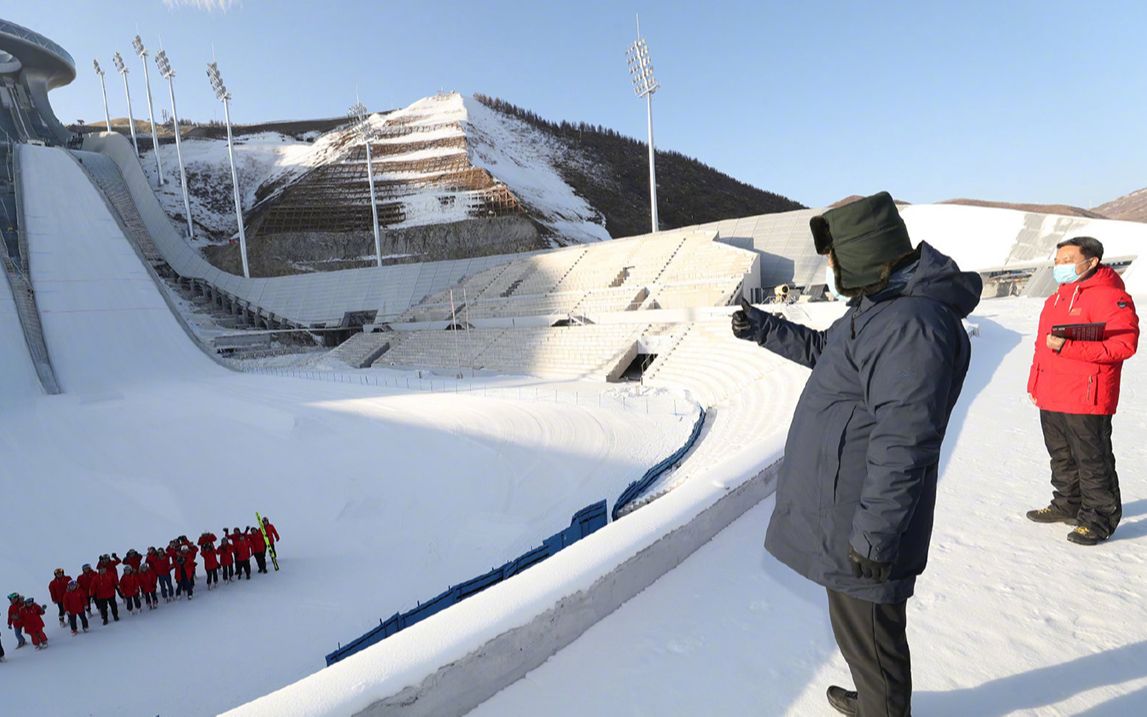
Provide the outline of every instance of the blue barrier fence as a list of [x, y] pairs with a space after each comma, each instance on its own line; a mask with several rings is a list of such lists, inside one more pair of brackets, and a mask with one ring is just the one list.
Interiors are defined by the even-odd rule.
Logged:
[[340, 646], [325, 656], [327, 667], [455, 604], [533, 566], [606, 525], [608, 521], [607, 503], [603, 500], [579, 511], [574, 515], [568, 528], [544, 540], [542, 545], [485, 574], [453, 587], [430, 600], [405, 613], [398, 613], [344, 646]]
[[617, 520], [626, 506], [641, 496], [661, 475], [675, 466], [692, 448], [699, 437], [706, 418], [706, 413], [703, 408], [699, 408], [699, 414], [687, 442], [675, 452], [651, 468], [639, 479], [630, 484], [621, 494], [615, 504], [612, 514], [612, 519]]

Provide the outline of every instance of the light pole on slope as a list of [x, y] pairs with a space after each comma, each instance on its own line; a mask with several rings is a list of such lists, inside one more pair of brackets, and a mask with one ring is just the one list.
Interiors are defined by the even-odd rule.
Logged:
[[240, 193], [234, 159], [232, 130], [229, 114], [229, 103], [231, 96], [222, 79], [216, 62], [208, 63], [207, 73], [216, 96], [224, 104], [228, 152], [233, 183], [233, 195], [240, 242], [240, 246], [243, 274], [246, 279], [250, 277], [249, 271]]
[[184, 204], [187, 221], [188, 236], [189, 240], [194, 239], [194, 226], [190, 206], [188, 185], [181, 150], [180, 127], [174, 92], [173, 79], [175, 75], [165, 51], [161, 49], [156, 55], [155, 60], [161, 76], [168, 81], [172, 112], [175, 141]]
[[134, 123], [134, 119], [131, 102], [129, 85], [127, 76], [128, 71], [118, 50], [113, 57], [113, 62], [117, 70], [123, 78], [125, 93], [128, 109], [128, 114], [130, 133], [135, 152], [138, 158], [139, 154], [138, 143]]
[[382, 266], [381, 242], [375, 186], [373, 176], [372, 153], [369, 132], [369, 115], [366, 107], [361, 102], [357, 102], [349, 109], [348, 114], [353, 120], [366, 148], [366, 161], [372, 216], [372, 223], [377, 265]]
[[655, 167], [655, 154], [653, 134], [652, 105], [652, 96], [660, 86], [655, 78], [647, 44], [641, 35], [638, 19], [638, 37], [627, 51], [627, 60], [636, 96], [646, 98], [647, 108], [648, 140], [650, 191], [651, 215], [652, 232], [658, 231], [658, 220]]
[[143, 65], [145, 76], [145, 85], [147, 101], [149, 122], [151, 126], [151, 132], [153, 143], [153, 152], [157, 166], [157, 187], [162, 186], [164, 182], [156, 124], [154, 120], [153, 105], [151, 92], [147, 59], [148, 53], [138, 33], [133, 39], [132, 44]]

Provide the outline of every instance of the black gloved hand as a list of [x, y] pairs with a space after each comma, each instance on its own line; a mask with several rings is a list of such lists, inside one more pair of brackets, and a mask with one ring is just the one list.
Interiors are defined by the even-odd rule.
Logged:
[[871, 579], [878, 583], [885, 582], [889, 577], [891, 566], [891, 562], [879, 562], [860, 555], [850, 545], [848, 554], [848, 558], [851, 564], [854, 577]]
[[765, 313], [754, 307], [741, 297], [739, 301], [741, 308], [732, 314], [731, 328], [735, 338], [750, 340], [754, 339], [757, 330], [761, 324], [761, 316]]

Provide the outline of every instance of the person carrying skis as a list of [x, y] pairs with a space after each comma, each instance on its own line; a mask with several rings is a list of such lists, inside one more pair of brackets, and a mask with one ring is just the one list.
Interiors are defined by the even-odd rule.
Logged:
[[82, 566], [80, 574], [76, 579], [80, 589], [86, 600], [86, 611], [89, 616], [93, 614], [92, 601], [93, 597], [93, 584], [97, 574], [90, 564], [86, 563]]
[[152, 546], [148, 551], [147, 562], [158, 584], [163, 599], [168, 603], [174, 596], [174, 588], [171, 577], [172, 565], [170, 557], [166, 552], [160, 551]]
[[88, 597], [80, 586], [77, 580], [71, 580], [68, 585], [64, 594], [62, 603], [67, 615], [72, 635], [78, 635], [77, 617], [80, 622], [84, 632], [88, 632], [89, 624], [87, 615]]
[[235, 573], [236, 579], [239, 579], [241, 574], [245, 574], [247, 580], [250, 580], [251, 574], [250, 557], [251, 559], [251, 546], [247, 536], [243, 535], [236, 526], [232, 533], [233, 547], [235, 555]]
[[135, 610], [141, 610], [140, 592], [141, 592], [138, 576], [130, 565], [124, 565], [124, 573], [119, 582], [119, 592], [124, 601], [129, 614], [133, 614], [133, 605]]
[[219, 579], [219, 558], [218, 553], [212, 542], [207, 542], [202, 545], [201, 550], [201, 554], [204, 559], [204, 567], [207, 574], [206, 586], [208, 590], [213, 590], [218, 583]]
[[225, 536], [222, 540], [218, 551], [219, 559], [222, 569], [222, 579], [226, 582], [230, 582], [234, 574], [234, 570], [235, 556], [233, 547], [230, 540]]
[[157, 586], [157, 577], [154, 571], [148, 563], [144, 562], [141, 566], [139, 571], [137, 577], [142, 595], [146, 604], [150, 610], [156, 609], [158, 605]]
[[269, 545], [269, 548], [272, 554], [277, 554], [276, 546], [276, 542], [280, 540], [280, 537], [275, 527], [266, 516], [262, 516], [262, 522], [264, 531], [266, 534]]
[[92, 596], [95, 600], [104, 625], [108, 625], [108, 618], [109, 608], [114, 621], [119, 621], [118, 610], [118, 603], [116, 599], [118, 581], [110, 566], [105, 563], [97, 569], [97, 576], [92, 583]]
[[941, 446], [969, 366], [972, 345], [961, 322], [979, 303], [983, 284], [978, 274], [961, 271], [954, 261], [922, 241], [915, 249], [890, 194], [883, 192], [830, 210], [809, 220], [817, 253], [828, 256], [827, 282], [832, 292], [847, 298], [847, 313], [825, 331], [814, 330], [743, 303], [732, 319], [732, 333], [812, 370], [796, 405], [785, 448], [764, 547], [783, 564], [827, 589], [830, 625], [856, 686], [855, 691], [832, 685], [826, 693], [831, 707], [844, 714], [904, 717], [911, 713], [911, 665], [906, 629], [906, 607], [918, 577], [925, 569], [932, 530]]
[[247, 531], [247, 538], [250, 545], [252, 554], [257, 564], [257, 573], [267, 573], [266, 562], [266, 554], [267, 546], [265, 538], [260, 530], [252, 526], [248, 526]]
[[21, 613], [21, 621], [24, 629], [28, 634], [37, 650], [46, 648], [48, 640], [44, 630], [45, 624], [43, 618], [47, 606], [37, 604], [32, 596], [24, 599], [24, 603]]
[[23, 596], [14, 592], [7, 596], [10, 602], [8, 610], [7, 624], [14, 632], [17, 642], [17, 649], [24, 647], [26, 642], [23, 632], [22, 618], [23, 604]]
[[61, 628], [65, 623], [65, 611], [63, 603], [64, 594], [72, 578], [66, 575], [63, 568], [56, 568], [54, 571], [54, 577], [50, 582], [48, 588], [51, 601], [57, 605], [58, 609], [58, 618]]

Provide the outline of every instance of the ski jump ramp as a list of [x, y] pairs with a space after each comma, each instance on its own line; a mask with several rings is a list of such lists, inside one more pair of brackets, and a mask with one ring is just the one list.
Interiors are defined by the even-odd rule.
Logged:
[[28, 353], [20, 320], [13, 298], [6, 273], [0, 269], [0, 406], [36, 397], [43, 394], [34, 366]]
[[46, 343], [61, 387], [65, 392], [101, 392], [127, 384], [171, 377], [191, 378], [226, 372], [198, 349], [175, 318], [164, 297], [85, 173], [64, 150], [25, 145], [19, 147], [23, 171], [25, 220], [30, 256], [31, 280], [36, 293]]

